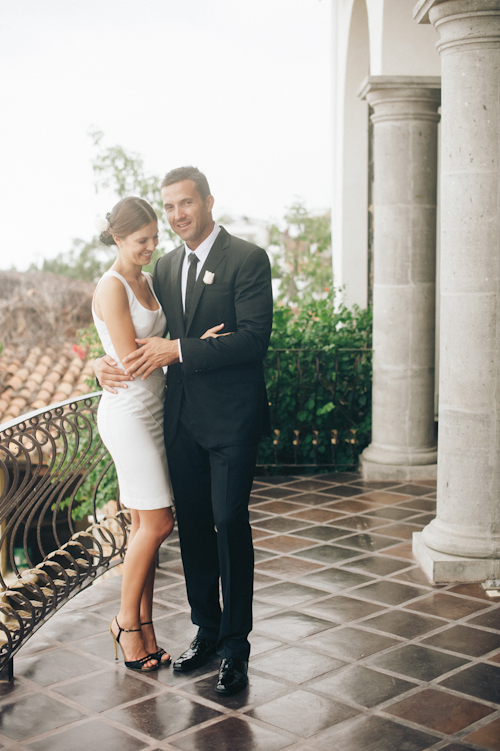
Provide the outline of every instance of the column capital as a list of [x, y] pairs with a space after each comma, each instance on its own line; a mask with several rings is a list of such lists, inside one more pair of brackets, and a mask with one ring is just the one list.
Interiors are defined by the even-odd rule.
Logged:
[[357, 95], [362, 99], [366, 99], [375, 111], [371, 118], [373, 122], [405, 120], [425, 120], [435, 122], [439, 122], [439, 115], [437, 110], [441, 102], [441, 78], [437, 76], [369, 76], [363, 81]]
[[500, 0], [419, 0], [414, 9], [414, 18], [419, 23], [432, 23], [438, 32], [441, 38], [437, 45], [438, 52], [454, 47], [465, 46], [471, 48], [487, 45], [492, 46], [498, 46], [500, 42]]

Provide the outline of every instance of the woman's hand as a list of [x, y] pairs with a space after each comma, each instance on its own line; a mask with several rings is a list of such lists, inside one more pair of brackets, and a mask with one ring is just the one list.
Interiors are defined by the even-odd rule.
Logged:
[[200, 338], [205, 339], [210, 337], [214, 338], [218, 338], [220, 336], [225, 336], [230, 334], [233, 332], [229, 332], [222, 334], [217, 333], [226, 325], [222, 323], [207, 330]]

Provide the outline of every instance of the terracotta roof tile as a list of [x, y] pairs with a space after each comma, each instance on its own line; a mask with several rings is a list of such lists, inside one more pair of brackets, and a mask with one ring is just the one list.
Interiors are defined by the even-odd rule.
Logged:
[[55, 349], [35, 347], [26, 352], [9, 344], [0, 354], [0, 423], [7, 422], [33, 410], [41, 409], [57, 402], [76, 397], [97, 390], [93, 384], [90, 388], [85, 380], [93, 377], [93, 360], [83, 361], [72, 349], [73, 343], [69, 342], [62, 348]]

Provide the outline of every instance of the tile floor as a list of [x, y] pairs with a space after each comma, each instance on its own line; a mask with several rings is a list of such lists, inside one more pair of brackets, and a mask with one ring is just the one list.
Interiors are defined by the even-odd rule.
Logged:
[[[35, 635], [16, 659], [14, 685], [0, 688], [0, 749], [35, 751], [129, 751], [171, 749], [186, 751], [341, 751], [500, 750], [500, 602], [490, 600], [479, 585], [431, 586], [412, 559], [410, 536], [430, 521], [436, 503], [433, 482], [408, 484], [363, 482], [353, 473], [312, 478], [257, 478], [250, 507], [256, 548], [255, 628], [253, 632], [249, 690], [223, 700], [214, 691], [217, 660], [192, 674], [177, 676], [169, 668], [141, 677], [114, 664], [107, 624], [118, 608], [120, 577], [110, 578], [91, 587], [68, 604]], [[195, 631], [188, 614], [177, 539], [174, 534], [162, 549], [156, 589], [156, 621], [159, 640], [176, 657], [188, 644]]]

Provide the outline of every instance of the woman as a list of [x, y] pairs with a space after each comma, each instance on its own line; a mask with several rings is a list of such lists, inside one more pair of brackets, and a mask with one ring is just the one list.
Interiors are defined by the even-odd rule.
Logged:
[[[110, 628], [117, 660], [119, 644], [127, 668], [144, 672], [155, 670], [161, 665], [170, 664], [170, 655], [157, 645], [152, 619], [152, 604], [156, 555], [159, 547], [173, 529], [172, 494], [163, 437], [163, 406], [166, 379], [160, 367], [144, 380], [137, 378], [115, 394], [103, 391], [98, 411], [98, 426], [101, 437], [115, 462], [120, 490], [120, 500], [130, 511], [132, 521], [128, 547], [124, 560], [121, 605], [119, 613], [111, 622]], [[144, 199], [129, 197], [120, 201], [107, 216], [108, 227], [101, 235], [101, 241], [108, 246], [117, 245], [117, 257], [111, 269], [105, 273], [97, 285], [93, 302], [94, 321], [105, 351], [122, 367], [121, 360], [138, 346], [135, 339], [163, 335], [166, 328], [166, 319], [153, 290], [151, 274], [142, 272], [142, 267], [148, 264], [158, 243], [157, 217], [152, 207]], [[203, 337], [214, 335], [220, 326], [206, 332]]]

